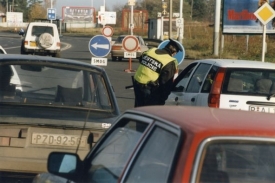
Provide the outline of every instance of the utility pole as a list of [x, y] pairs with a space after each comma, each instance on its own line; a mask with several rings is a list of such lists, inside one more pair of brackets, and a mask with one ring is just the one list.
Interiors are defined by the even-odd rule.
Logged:
[[219, 47], [220, 35], [219, 37], [220, 31], [220, 20], [221, 4], [221, 0], [216, 0], [215, 16], [215, 21], [214, 36], [214, 56], [218, 56], [219, 54]]
[[169, 38], [173, 39], [172, 38], [172, 0], [170, 0], [170, 4], [169, 17]]

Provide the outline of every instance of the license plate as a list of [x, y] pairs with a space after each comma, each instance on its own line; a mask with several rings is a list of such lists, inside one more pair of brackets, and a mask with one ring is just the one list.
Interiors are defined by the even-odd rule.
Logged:
[[78, 143], [80, 143], [79, 147], [85, 147], [85, 146], [87, 143], [87, 136], [82, 136], [81, 140], [80, 141], [80, 136], [76, 135], [64, 135], [56, 134], [38, 133], [33, 133], [32, 135], [32, 139], [31, 143], [37, 145], [43, 145], [62, 146], [66, 146], [77, 147], [78, 145]]
[[274, 107], [268, 106], [249, 106], [249, 111], [259, 112], [270, 113], [275, 113], [275, 105]]
[[34, 47], [38, 46], [36, 44], [36, 42], [32, 42], [31, 40], [30, 45], [30, 46]]

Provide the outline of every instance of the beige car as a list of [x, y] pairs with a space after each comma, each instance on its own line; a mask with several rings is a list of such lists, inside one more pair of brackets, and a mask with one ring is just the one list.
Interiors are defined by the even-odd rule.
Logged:
[[[120, 62], [124, 57], [124, 53], [125, 51], [122, 45], [122, 42], [125, 37], [129, 35], [119, 35], [115, 41], [115, 42], [112, 46], [111, 52], [111, 56], [113, 61], [119, 60]], [[136, 35], [136, 36], [139, 41], [139, 45], [138, 49], [136, 53], [136, 57], [139, 58], [143, 52], [149, 49], [147, 45], [144, 41], [142, 37]]]

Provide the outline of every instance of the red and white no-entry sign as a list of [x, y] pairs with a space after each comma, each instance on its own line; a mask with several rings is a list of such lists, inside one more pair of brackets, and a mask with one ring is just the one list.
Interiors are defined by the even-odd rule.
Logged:
[[102, 30], [102, 34], [106, 37], [111, 37], [113, 34], [113, 28], [109, 26], [104, 26]]
[[137, 38], [137, 37], [130, 35], [126, 36], [125, 37], [122, 41], [122, 45], [124, 49], [128, 52], [134, 52], [138, 49], [139, 43], [138, 39]]

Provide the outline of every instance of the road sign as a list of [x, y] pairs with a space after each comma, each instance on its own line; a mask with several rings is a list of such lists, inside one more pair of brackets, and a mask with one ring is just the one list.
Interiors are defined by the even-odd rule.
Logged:
[[48, 20], [56, 20], [56, 9], [54, 8], [47, 8], [47, 16]]
[[128, 35], [127, 37], [126, 35], [122, 41], [122, 47], [128, 52], [134, 52], [138, 49], [139, 43], [139, 42], [136, 36]]
[[261, 6], [258, 10], [254, 12], [254, 14], [260, 21], [263, 25], [265, 25], [271, 20], [275, 17], [275, 12], [271, 6], [267, 3], [263, 3], [265, 4]]
[[100, 35], [97, 35], [90, 39], [88, 47], [92, 55], [96, 56], [97, 57], [104, 57], [108, 55], [110, 53], [111, 49], [111, 44], [109, 40], [104, 36]]
[[176, 18], [176, 27], [182, 27], [183, 25], [183, 18]]
[[124, 58], [136, 58], [136, 52], [124, 52]]
[[113, 28], [109, 26], [104, 26], [102, 30], [102, 34], [107, 37], [111, 37], [113, 34]]
[[[173, 57], [176, 58], [178, 62], [179, 65], [182, 63], [185, 57], [185, 52], [184, 48], [181, 43], [175, 40], [173, 40], [179, 43], [179, 46], [180, 44], [183, 51], [182, 52], [180, 51]], [[164, 48], [169, 42], [169, 40], [164, 40], [166, 41], [161, 42], [158, 47], [160, 49]]]

